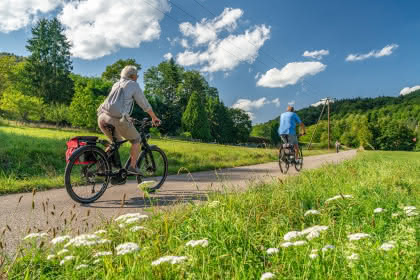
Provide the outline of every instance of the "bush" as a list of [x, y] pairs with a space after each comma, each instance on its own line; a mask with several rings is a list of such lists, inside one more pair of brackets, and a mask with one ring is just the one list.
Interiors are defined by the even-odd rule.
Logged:
[[69, 119], [70, 117], [70, 111], [69, 106], [68, 106], [64, 104], [52, 104], [48, 106], [47, 106], [43, 116], [44, 120], [49, 123], [53, 123], [58, 126], [61, 125], [65, 125], [70, 123]]
[[0, 110], [6, 111], [6, 114], [13, 118], [23, 121], [40, 121], [41, 117], [44, 107], [44, 103], [43, 99], [39, 97], [25, 96], [20, 92], [12, 88], [8, 88], [8, 89], [4, 91], [2, 97], [0, 101]]

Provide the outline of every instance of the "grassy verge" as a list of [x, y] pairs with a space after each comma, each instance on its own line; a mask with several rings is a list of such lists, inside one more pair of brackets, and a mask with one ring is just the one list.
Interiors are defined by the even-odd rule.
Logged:
[[[102, 135], [83, 131], [61, 130], [46, 128], [36, 128], [21, 126], [0, 126], [0, 194], [29, 191], [35, 188], [39, 190], [63, 186], [63, 176], [66, 164], [65, 159], [66, 141], [72, 137], [79, 135], [93, 135], [103, 137]], [[170, 174], [175, 174], [183, 167], [191, 172], [238, 166], [257, 164], [276, 160], [277, 151], [270, 149], [257, 149], [173, 140], [152, 139], [151, 143], [157, 145], [163, 149], [168, 157]], [[121, 150], [121, 158], [124, 162], [128, 158], [129, 144], [126, 144]], [[326, 151], [314, 150], [308, 154], [318, 154]]]
[[[27, 242], [26, 249], [5, 270], [9, 279], [222, 279], [260, 279], [264, 273], [273, 273], [273, 279], [418, 279], [420, 254], [419, 245], [420, 238], [418, 209], [420, 205], [420, 158], [418, 153], [363, 152], [356, 159], [336, 166], [331, 165], [280, 181], [254, 186], [242, 194], [213, 194], [208, 203], [184, 206], [152, 216], [140, 222], [134, 219], [132, 224], [115, 221], [103, 226], [103, 233], [97, 233], [97, 241], [104, 238], [111, 243], [76, 246], [70, 245], [58, 255], [66, 242], [53, 246], [45, 239], [42, 249]], [[156, 264], [157, 260], [164, 256], [186, 257], [177, 260]], [[325, 226], [324, 230], [318, 227], [318, 232], [304, 235], [301, 231], [316, 226]], [[134, 250], [120, 251], [120, 245], [131, 241]], [[190, 240], [206, 240], [196, 247], [186, 246]], [[302, 233], [297, 238], [285, 240], [293, 231]], [[360, 233], [360, 240], [350, 240], [350, 235]], [[96, 257], [97, 252], [109, 252], [107, 256]], [[318, 210], [319, 214], [305, 214], [309, 210]], [[34, 245], [39, 241], [32, 240]]]

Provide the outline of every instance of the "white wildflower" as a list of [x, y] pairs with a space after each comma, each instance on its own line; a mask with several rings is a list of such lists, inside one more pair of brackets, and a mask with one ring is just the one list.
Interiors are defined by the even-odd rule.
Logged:
[[101, 259], [97, 259], [93, 261], [93, 264], [97, 264], [102, 261], [101, 260]]
[[133, 232], [137, 232], [138, 231], [143, 230], [146, 228], [142, 226], [135, 226], [129, 229], [131, 230], [129, 231]]
[[56, 257], [56, 256], [52, 254], [47, 256], [47, 260], [50, 260]]
[[64, 265], [65, 263], [74, 259], [76, 257], [72, 256], [68, 256], [64, 257], [64, 258], [60, 263], [60, 265]]
[[105, 230], [99, 230], [93, 233], [96, 235], [98, 235], [107, 233], [107, 231]]
[[327, 203], [327, 202], [339, 199], [345, 198], [349, 199], [354, 197], [351, 195], [338, 195], [336, 196], [335, 196], [326, 200], [325, 203]]
[[78, 247], [85, 246], [92, 246], [94, 245], [107, 243], [110, 242], [105, 239], [102, 239], [96, 235], [92, 234], [83, 234], [70, 239], [69, 241], [64, 247], [66, 248], [70, 246]]
[[308, 256], [312, 259], [314, 259], [318, 257], [319, 256], [315, 253], [312, 253]]
[[40, 239], [47, 237], [49, 235], [46, 233], [31, 233], [26, 236], [25, 236], [23, 240], [27, 240]]
[[60, 236], [56, 237], [49, 242], [52, 243], [54, 245], [64, 242], [70, 239], [72, 237], [68, 235], [63, 235], [65, 236]]
[[318, 215], [321, 213], [317, 210], [309, 210], [305, 212], [304, 216], [313, 215]]
[[416, 216], [419, 214], [415, 211], [406, 211], [406, 215], [409, 217]]
[[305, 237], [309, 240], [313, 240], [311, 239], [316, 238], [320, 236], [320, 232], [318, 231], [314, 231], [312, 232], [311, 232]]
[[390, 241], [390, 242], [382, 244], [380, 247], [380, 249], [387, 251], [388, 251], [394, 248], [395, 246], [395, 242]]
[[286, 248], [287, 247], [293, 246], [293, 243], [291, 242], [284, 242], [286, 243], [282, 243], [281, 246], [282, 247]]
[[335, 248], [335, 246], [331, 245], [327, 245], [323, 247], [322, 250], [324, 252], [329, 251], [327, 250], [331, 250]]
[[260, 280], [264, 280], [273, 278], [275, 275], [273, 273], [269, 272], [265, 272], [261, 277]]
[[158, 182], [151, 180], [147, 181], [144, 181], [139, 184], [138, 183], [138, 188], [141, 190], [148, 189], [146, 188], [152, 187], [158, 183]]
[[420, 279], [420, 272], [417, 276], [417, 279]]
[[130, 213], [122, 215], [115, 219], [116, 222], [121, 222], [125, 223], [126, 221], [127, 220], [133, 218], [138, 218], [139, 220], [148, 218], [148, 216], [140, 213]]
[[301, 232], [304, 235], [308, 234], [312, 232], [317, 232], [315, 231], [319, 232], [324, 231], [328, 229], [328, 226], [321, 226], [317, 225], [312, 227], [307, 228]]
[[352, 234], [348, 235], [349, 240], [351, 241], [363, 239], [369, 237], [370, 237], [370, 235], [365, 233], [354, 233], [356, 234]]
[[318, 249], [313, 249], [312, 248], [311, 253], [317, 253], [318, 251]]
[[162, 263], [166, 262], [170, 262], [172, 264], [176, 264], [184, 261], [188, 259], [187, 257], [183, 256], [164, 256], [166, 257], [162, 257], [157, 260], [152, 262], [152, 265], [155, 266], [160, 265]]
[[220, 201], [213, 201], [207, 205], [209, 206], [207, 207], [213, 208], [217, 207], [220, 203]]
[[97, 258], [98, 257], [112, 255], [112, 252], [108, 251], [101, 251], [103, 252], [99, 252], [93, 255], [93, 257]]
[[402, 209], [405, 211], [411, 211], [416, 210], [416, 207], [414, 206], [406, 206]]
[[208, 240], [206, 239], [202, 239], [204, 240], [192, 240], [186, 243], [186, 246], [194, 247], [197, 246], [207, 247], [208, 245]]
[[138, 245], [136, 243], [128, 242], [126, 243], [121, 244], [116, 247], [117, 253], [117, 255], [123, 255], [135, 252], [139, 250], [140, 249]]
[[397, 217], [401, 214], [397, 213], [392, 213], [391, 217], [392, 216], [393, 217]]
[[293, 246], [298, 246], [305, 245], [307, 242], [303, 240], [299, 241], [297, 241], [293, 243]]
[[270, 248], [266, 250], [267, 254], [272, 255], [270, 254], [275, 254], [279, 252], [279, 249], [277, 248]]
[[65, 249], [63, 249], [57, 253], [58, 256], [63, 255], [69, 252], [69, 250]]
[[376, 213], [380, 213], [384, 211], [384, 209], [382, 208], [376, 208], [376, 210], [375, 208], [373, 212]]
[[298, 231], [292, 231], [290, 232], [289, 232], [284, 235], [284, 239], [285, 241], [289, 241], [302, 235], [302, 233]]
[[359, 255], [355, 253], [354, 253], [346, 258], [349, 260], [358, 260], [359, 259]]
[[85, 268], [88, 268], [88, 265], [84, 264], [81, 264], [77, 266], [76, 265], [75, 269], [78, 270]]

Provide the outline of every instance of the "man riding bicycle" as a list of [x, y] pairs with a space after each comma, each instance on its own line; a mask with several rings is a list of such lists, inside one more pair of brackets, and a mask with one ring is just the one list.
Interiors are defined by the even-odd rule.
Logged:
[[131, 121], [129, 116], [131, 115], [135, 101], [145, 112], [149, 114], [154, 125], [159, 125], [161, 121], [156, 116], [144, 95], [142, 90], [137, 82], [138, 76], [138, 69], [134, 66], [126, 66], [121, 72], [121, 79], [113, 85], [111, 92], [105, 100], [99, 107], [97, 111], [98, 115], [98, 126], [105, 135], [112, 140], [111, 132], [106, 127], [110, 125], [115, 127], [114, 137], [121, 141], [122, 137], [128, 140], [131, 144], [130, 155], [131, 159], [130, 166], [127, 171], [128, 173], [137, 175], [141, 173], [136, 166], [136, 161], [140, 152], [140, 135]]
[[295, 155], [295, 159], [297, 162], [299, 155], [299, 151], [298, 140], [296, 134], [296, 125], [300, 123], [300, 128], [304, 135], [306, 134], [306, 130], [304, 125], [298, 116], [294, 111], [294, 106], [287, 106], [287, 112], [281, 114], [280, 120], [280, 124], [278, 132], [282, 140], [286, 144], [290, 144], [294, 145]]

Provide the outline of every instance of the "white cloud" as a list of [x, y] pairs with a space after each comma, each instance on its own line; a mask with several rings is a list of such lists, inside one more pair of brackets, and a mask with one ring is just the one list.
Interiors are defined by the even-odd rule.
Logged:
[[322, 50], [312, 51], [305, 51], [303, 54], [304, 57], [308, 57], [320, 60], [324, 56], [329, 55], [329, 50], [320, 49]]
[[[312, 104], [310, 105], [313, 107], [317, 107], [326, 103], [326, 100], [321, 100]], [[333, 102], [335, 101], [330, 99], [330, 103], [335, 103]]]
[[224, 39], [211, 42], [207, 50], [203, 52], [194, 52], [187, 50], [185, 52], [177, 54], [177, 62], [183, 66], [202, 65], [201, 71], [206, 72], [228, 71], [234, 69], [239, 63], [244, 62], [252, 63], [258, 55], [258, 51], [263, 45], [270, 35], [270, 29], [264, 25], [259, 26], [255, 26], [253, 30], [247, 29], [244, 34], [238, 35], [231, 35]]
[[420, 85], [418, 85], [413, 87], [409, 88], [411, 87], [406, 87], [404, 88], [400, 91], [400, 95], [406, 95], [410, 93], [415, 91], [420, 90]]
[[162, 20], [164, 15], [154, 7], [158, 7], [163, 12], [167, 12], [171, 10], [167, 0], [148, 0], [147, 2], [140, 0], [122, 0], [118, 1], [96, 0], [86, 0], [84, 1], [77, 1], [67, 2], [58, 17], [65, 28], [65, 33], [67, 37], [72, 43], [72, 52], [73, 56], [85, 59], [96, 59], [115, 52], [120, 48], [134, 48], [139, 47], [141, 43], [158, 39], [161, 31], [159, 21]]
[[371, 57], [379, 58], [380, 57], [387, 56], [391, 55], [396, 48], [398, 48], [398, 45], [396, 44], [392, 44], [384, 47], [383, 49], [379, 50], [373, 50], [366, 54], [349, 54], [346, 59], [346, 61], [359, 61], [367, 59]]
[[257, 86], [273, 88], [281, 88], [285, 87], [289, 85], [293, 85], [303, 78], [308, 75], [314, 75], [325, 70], [326, 66], [320, 62], [293, 62], [289, 63], [280, 70], [276, 68], [269, 69], [265, 74], [263, 74], [257, 82]]
[[248, 114], [249, 117], [251, 121], [255, 119], [255, 114], [251, 112], [246, 112], [244, 113]]
[[187, 48], [189, 48], [189, 45], [187, 40], [186, 39], [182, 39], [180, 42], [182, 47]]
[[211, 20], [204, 18], [201, 22], [194, 25], [188, 22], [181, 23], [179, 26], [180, 30], [184, 35], [188, 37], [192, 37], [196, 46], [208, 43], [217, 39], [217, 33], [225, 29], [230, 31], [234, 30], [237, 26], [237, 20], [243, 15], [243, 11], [240, 9], [225, 8], [222, 14]]
[[280, 102], [279, 98], [276, 98], [272, 100], [272, 103], [275, 104], [276, 107], [280, 107]]
[[62, 4], [62, 0], [0, 0], [0, 32], [6, 33], [20, 29], [26, 26], [36, 19], [38, 15], [47, 13], [54, 10]]
[[258, 109], [265, 105], [270, 103], [265, 96], [261, 98], [256, 100], [243, 99], [239, 99], [232, 105], [232, 109], [233, 108], [241, 109], [245, 111], [249, 111], [253, 109]]
[[166, 60], [170, 60], [173, 56], [171, 53], [166, 53], [164, 56], [164, 57]]

